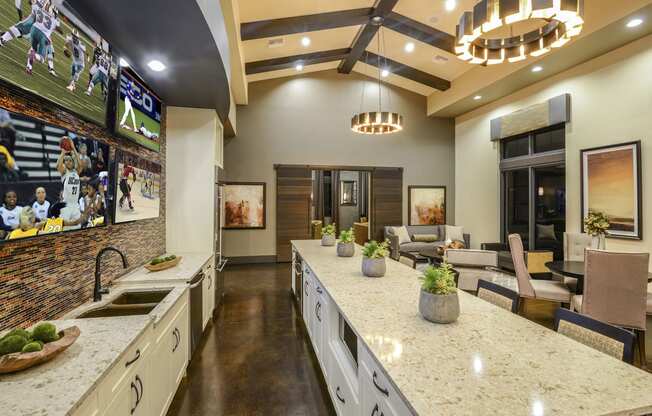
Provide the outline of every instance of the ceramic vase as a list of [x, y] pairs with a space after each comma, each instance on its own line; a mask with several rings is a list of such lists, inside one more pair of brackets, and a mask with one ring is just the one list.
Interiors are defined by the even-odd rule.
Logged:
[[322, 236], [321, 243], [322, 246], [334, 246], [336, 242], [335, 236], [334, 235], [326, 234]]
[[355, 247], [354, 243], [350, 242], [351, 243], [338, 242], [337, 245], [337, 255], [340, 257], [353, 257], [353, 256], [355, 252]]
[[460, 312], [459, 301], [457, 291], [446, 295], [437, 295], [421, 290], [420, 293], [419, 306], [419, 310], [422, 316], [428, 321], [436, 323], [445, 324], [455, 322], [459, 316]]
[[364, 276], [371, 277], [384, 277], [386, 270], [386, 265], [385, 258], [371, 258], [363, 257], [362, 264], [362, 272]]

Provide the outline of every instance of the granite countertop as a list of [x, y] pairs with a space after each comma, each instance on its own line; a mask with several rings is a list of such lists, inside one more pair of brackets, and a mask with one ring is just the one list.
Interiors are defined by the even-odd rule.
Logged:
[[115, 283], [123, 283], [121, 284], [132, 283], [155, 282], [167, 283], [175, 281], [185, 283], [189, 281], [209, 260], [213, 254], [209, 252], [201, 253], [185, 253], [169, 253], [182, 257], [181, 261], [177, 266], [161, 271], [155, 272], [151, 272], [143, 266], [117, 279]]
[[456, 323], [440, 326], [426, 321], [418, 313], [419, 273], [403, 264], [387, 259], [387, 274], [381, 279], [366, 278], [361, 273], [360, 245], [356, 247], [356, 255], [352, 258], [338, 258], [333, 247], [321, 247], [317, 239], [292, 242], [338, 307], [417, 415], [476, 415], [480, 414], [523, 415], [638, 415], [652, 412], [652, 375], [464, 292], [459, 292], [461, 315]]
[[60, 330], [77, 325], [82, 332], [76, 342], [52, 361], [15, 374], [0, 375], [0, 414], [16, 416], [38, 415], [57, 416], [69, 415], [76, 409], [110, 369], [116, 364], [123, 354], [152, 323], [151, 318], [146, 315], [125, 317], [51, 321]]

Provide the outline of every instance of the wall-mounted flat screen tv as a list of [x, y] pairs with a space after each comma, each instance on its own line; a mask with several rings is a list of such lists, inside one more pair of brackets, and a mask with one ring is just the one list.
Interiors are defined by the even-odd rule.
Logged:
[[111, 57], [109, 44], [101, 38], [97, 32], [87, 25], [82, 20], [64, 0], [17, 0], [15, 1], [0, 1], [0, 78], [24, 89], [47, 99], [65, 109], [75, 113], [84, 119], [106, 126], [106, 112], [109, 89], [109, 78], [116, 75], [116, 67]]
[[161, 181], [161, 166], [158, 164], [130, 153], [119, 150], [116, 152], [115, 193], [115, 208], [114, 223], [120, 223], [155, 218], [159, 218]]
[[128, 138], [145, 147], [158, 152], [161, 146], [159, 141], [161, 126], [162, 102], [133, 72], [126, 68], [121, 68], [117, 91], [117, 101], [115, 119], [115, 132], [124, 137]]
[[11, 240], [61, 232], [102, 226], [108, 223], [107, 217], [111, 203], [110, 193], [111, 179], [108, 167], [110, 152], [109, 146], [91, 138], [82, 136], [66, 129], [0, 108], [0, 228], [0, 240]]

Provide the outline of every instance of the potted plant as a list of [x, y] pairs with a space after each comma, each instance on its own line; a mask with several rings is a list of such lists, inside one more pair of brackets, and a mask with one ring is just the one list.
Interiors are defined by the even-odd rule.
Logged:
[[368, 277], [381, 277], [385, 275], [386, 267], [385, 257], [389, 254], [389, 243], [385, 240], [382, 244], [372, 240], [365, 244], [362, 252], [363, 256], [362, 265], [362, 273]]
[[348, 229], [350, 230], [345, 230], [341, 231], [339, 240], [337, 244], [337, 255], [340, 257], [351, 257], [354, 255], [355, 251], [354, 239], [353, 228]]
[[322, 228], [322, 236], [321, 245], [324, 246], [334, 246], [336, 242], [335, 233], [336, 235], [336, 228], [335, 223], [332, 223]]
[[600, 212], [590, 211], [584, 220], [584, 224], [586, 232], [593, 237], [593, 242], [592, 246], [601, 249], [606, 249], [606, 236], [610, 227], [610, 223], [605, 213]]
[[438, 267], [434, 267], [430, 266], [424, 271], [424, 275], [421, 277], [422, 283], [419, 302], [419, 310], [421, 314], [426, 320], [437, 323], [450, 323], [456, 321], [460, 312], [458, 296], [454, 278], [454, 271], [449, 263], [443, 263]]

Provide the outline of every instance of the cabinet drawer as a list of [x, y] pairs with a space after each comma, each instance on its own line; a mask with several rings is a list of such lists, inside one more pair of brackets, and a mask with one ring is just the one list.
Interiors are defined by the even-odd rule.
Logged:
[[[358, 386], [351, 383], [350, 378], [345, 375], [345, 366], [342, 360], [346, 359], [331, 342], [325, 350], [328, 370], [328, 384], [333, 402], [339, 416], [348, 416], [359, 415], [360, 405], [358, 394]], [[354, 382], [357, 382], [357, 377], [354, 377]]]
[[74, 416], [97, 416], [100, 414], [99, 409], [99, 400], [97, 391], [93, 391], [72, 414]]
[[99, 397], [101, 405], [104, 406], [112, 401], [112, 398], [116, 395], [118, 391], [128, 378], [132, 376], [135, 368], [147, 360], [152, 348], [152, 342], [153, 334], [150, 326], [123, 355], [109, 373], [102, 383], [100, 388]]
[[189, 299], [189, 292], [187, 289], [184, 294], [180, 296], [173, 306], [169, 309], [165, 315], [156, 325], [154, 329], [155, 336], [156, 338], [160, 337], [162, 332], [167, 331], [167, 330], [174, 320], [183, 306], [187, 304]]
[[364, 382], [374, 390], [381, 403], [385, 416], [408, 416], [413, 414], [387, 377], [384, 372], [376, 362], [367, 348], [359, 342], [358, 346], [360, 353], [361, 364], [367, 371], [360, 371], [359, 374], [361, 386]]

